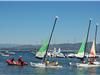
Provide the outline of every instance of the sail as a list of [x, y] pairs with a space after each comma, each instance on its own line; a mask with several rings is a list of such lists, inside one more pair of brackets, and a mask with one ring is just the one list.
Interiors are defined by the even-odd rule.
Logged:
[[58, 51], [59, 54], [61, 52], [61, 48], [59, 48]]
[[89, 57], [95, 57], [96, 55], [95, 43], [95, 42], [94, 40], [91, 48]]
[[91, 17], [89, 21], [88, 31], [86, 35], [86, 37], [84, 41], [83, 41], [79, 50], [77, 54], [76, 53], [76, 57], [80, 58], [84, 58], [86, 50], [88, 38], [90, 29], [91, 21]]
[[95, 58], [96, 56], [96, 42], [97, 32], [97, 28], [98, 24], [96, 24], [96, 27], [94, 40], [91, 48], [89, 57], [91, 57]]
[[55, 27], [58, 17], [57, 15], [55, 18], [54, 24], [50, 35], [50, 37], [48, 43], [46, 52], [43, 59], [43, 62], [45, 62], [47, 53], [49, 49], [50, 44], [52, 37]]
[[83, 41], [79, 50], [77, 54], [76, 53], [76, 57], [83, 58], [84, 56], [85, 49], [86, 41], [87, 40]]
[[54, 49], [53, 53], [56, 53], [57, 52], [55, 46]]
[[41, 58], [43, 58], [46, 52], [48, 44], [48, 41], [45, 41], [39, 50], [36, 54], [36, 57]]

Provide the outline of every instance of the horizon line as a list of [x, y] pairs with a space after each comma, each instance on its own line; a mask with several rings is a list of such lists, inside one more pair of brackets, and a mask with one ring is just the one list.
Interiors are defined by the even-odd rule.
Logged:
[[[38, 44], [21, 44], [11, 43], [7, 44], [9, 43], [0, 43], [0, 45], [42, 45], [44, 43]], [[69, 42], [67, 43], [50, 43], [51, 45], [56, 44], [72, 44], [83, 43], [81, 42]], [[90, 41], [87, 43], [92, 43], [94, 41]], [[100, 44], [100, 42], [96, 43], [99, 44]]]

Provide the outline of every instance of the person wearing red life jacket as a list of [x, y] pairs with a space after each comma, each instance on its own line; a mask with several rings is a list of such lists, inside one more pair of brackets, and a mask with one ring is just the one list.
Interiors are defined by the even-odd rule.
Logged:
[[18, 64], [23, 66], [24, 64], [24, 62], [21, 55], [18, 59]]

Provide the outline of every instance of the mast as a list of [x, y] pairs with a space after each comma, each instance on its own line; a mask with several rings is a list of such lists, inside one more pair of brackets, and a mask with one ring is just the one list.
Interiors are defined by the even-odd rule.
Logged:
[[95, 35], [95, 50], [96, 48], [96, 43], [97, 31], [98, 24], [96, 24], [96, 28]]
[[54, 30], [58, 17], [57, 15], [55, 18], [54, 24], [50, 35], [50, 36], [47, 48], [45, 55], [44, 54], [43, 63], [46, 59], [46, 57], [50, 44], [51, 40]]
[[86, 38], [85, 48], [84, 57], [85, 55], [86, 50], [87, 46], [87, 43], [89, 34], [91, 22], [92, 19], [90, 17], [89, 23], [88, 30]]
[[97, 28], [98, 24], [96, 24], [96, 28], [95, 35], [95, 41], [96, 43], [97, 32]]

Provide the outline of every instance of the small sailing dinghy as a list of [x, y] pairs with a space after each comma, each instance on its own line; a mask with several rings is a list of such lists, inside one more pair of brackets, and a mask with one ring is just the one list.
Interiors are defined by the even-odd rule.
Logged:
[[86, 35], [86, 37], [83, 41], [77, 54], [75, 54], [75, 57], [80, 59], [84, 59], [85, 57], [86, 48], [88, 39], [89, 31], [90, 31], [91, 19], [89, 21], [88, 31]]
[[60, 58], [64, 58], [65, 57], [63, 53], [61, 53], [61, 48], [59, 48], [57, 52], [57, 53], [56, 57]]
[[57, 51], [56, 48], [54, 48], [54, 51], [50, 52], [49, 51], [47, 55], [50, 57], [51, 57], [64, 58], [65, 57], [63, 53], [62, 54], [60, 47]]
[[77, 66], [80, 67], [99, 67], [100, 66], [100, 62], [96, 61], [96, 57], [94, 56], [96, 56], [95, 49], [95, 41], [93, 41], [93, 42], [90, 53], [88, 60], [88, 63], [81, 64], [77, 63]]
[[91, 51], [90, 49], [90, 54], [88, 60], [88, 62], [86, 63], [77, 63], [76, 65], [79, 67], [100, 67], [100, 62], [96, 61], [96, 41], [97, 29], [97, 25], [96, 25], [95, 38], [95, 39], [92, 44]]
[[[86, 37], [87, 38], [83, 41], [81, 46], [77, 54], [75, 55], [76, 57], [77, 58], [81, 60], [81, 63], [74, 63], [74, 64], [70, 62], [69, 65], [73, 65], [79, 67], [95, 67], [99, 66], [99, 63], [95, 61], [92, 61], [94, 62], [90, 64], [90, 62], [89, 60], [86, 64], [84, 60], [85, 58], [85, 56], [87, 44], [89, 34], [91, 22], [91, 18], [89, 21], [88, 31]], [[97, 24], [96, 27], [95, 38], [95, 42], [94, 41], [91, 49], [91, 52], [89, 52], [93, 54], [90, 56], [96, 57], [94, 55], [96, 54], [92, 52], [96, 52], [94, 51], [95, 49], [95, 45], [97, 44], [93, 44], [96, 42], [96, 38], [97, 30]], [[89, 59], [90, 61], [90, 58]]]
[[37, 59], [38, 58], [42, 58], [43, 59], [41, 63], [36, 63], [30, 62], [31, 66], [35, 67], [44, 68], [62, 68], [62, 66], [60, 66], [58, 62], [51, 62], [46, 60], [47, 54], [51, 40], [52, 36], [56, 23], [56, 22], [58, 18], [56, 15], [55, 19], [52, 31], [48, 42], [44, 43], [42, 47], [40, 49], [36, 54]]

